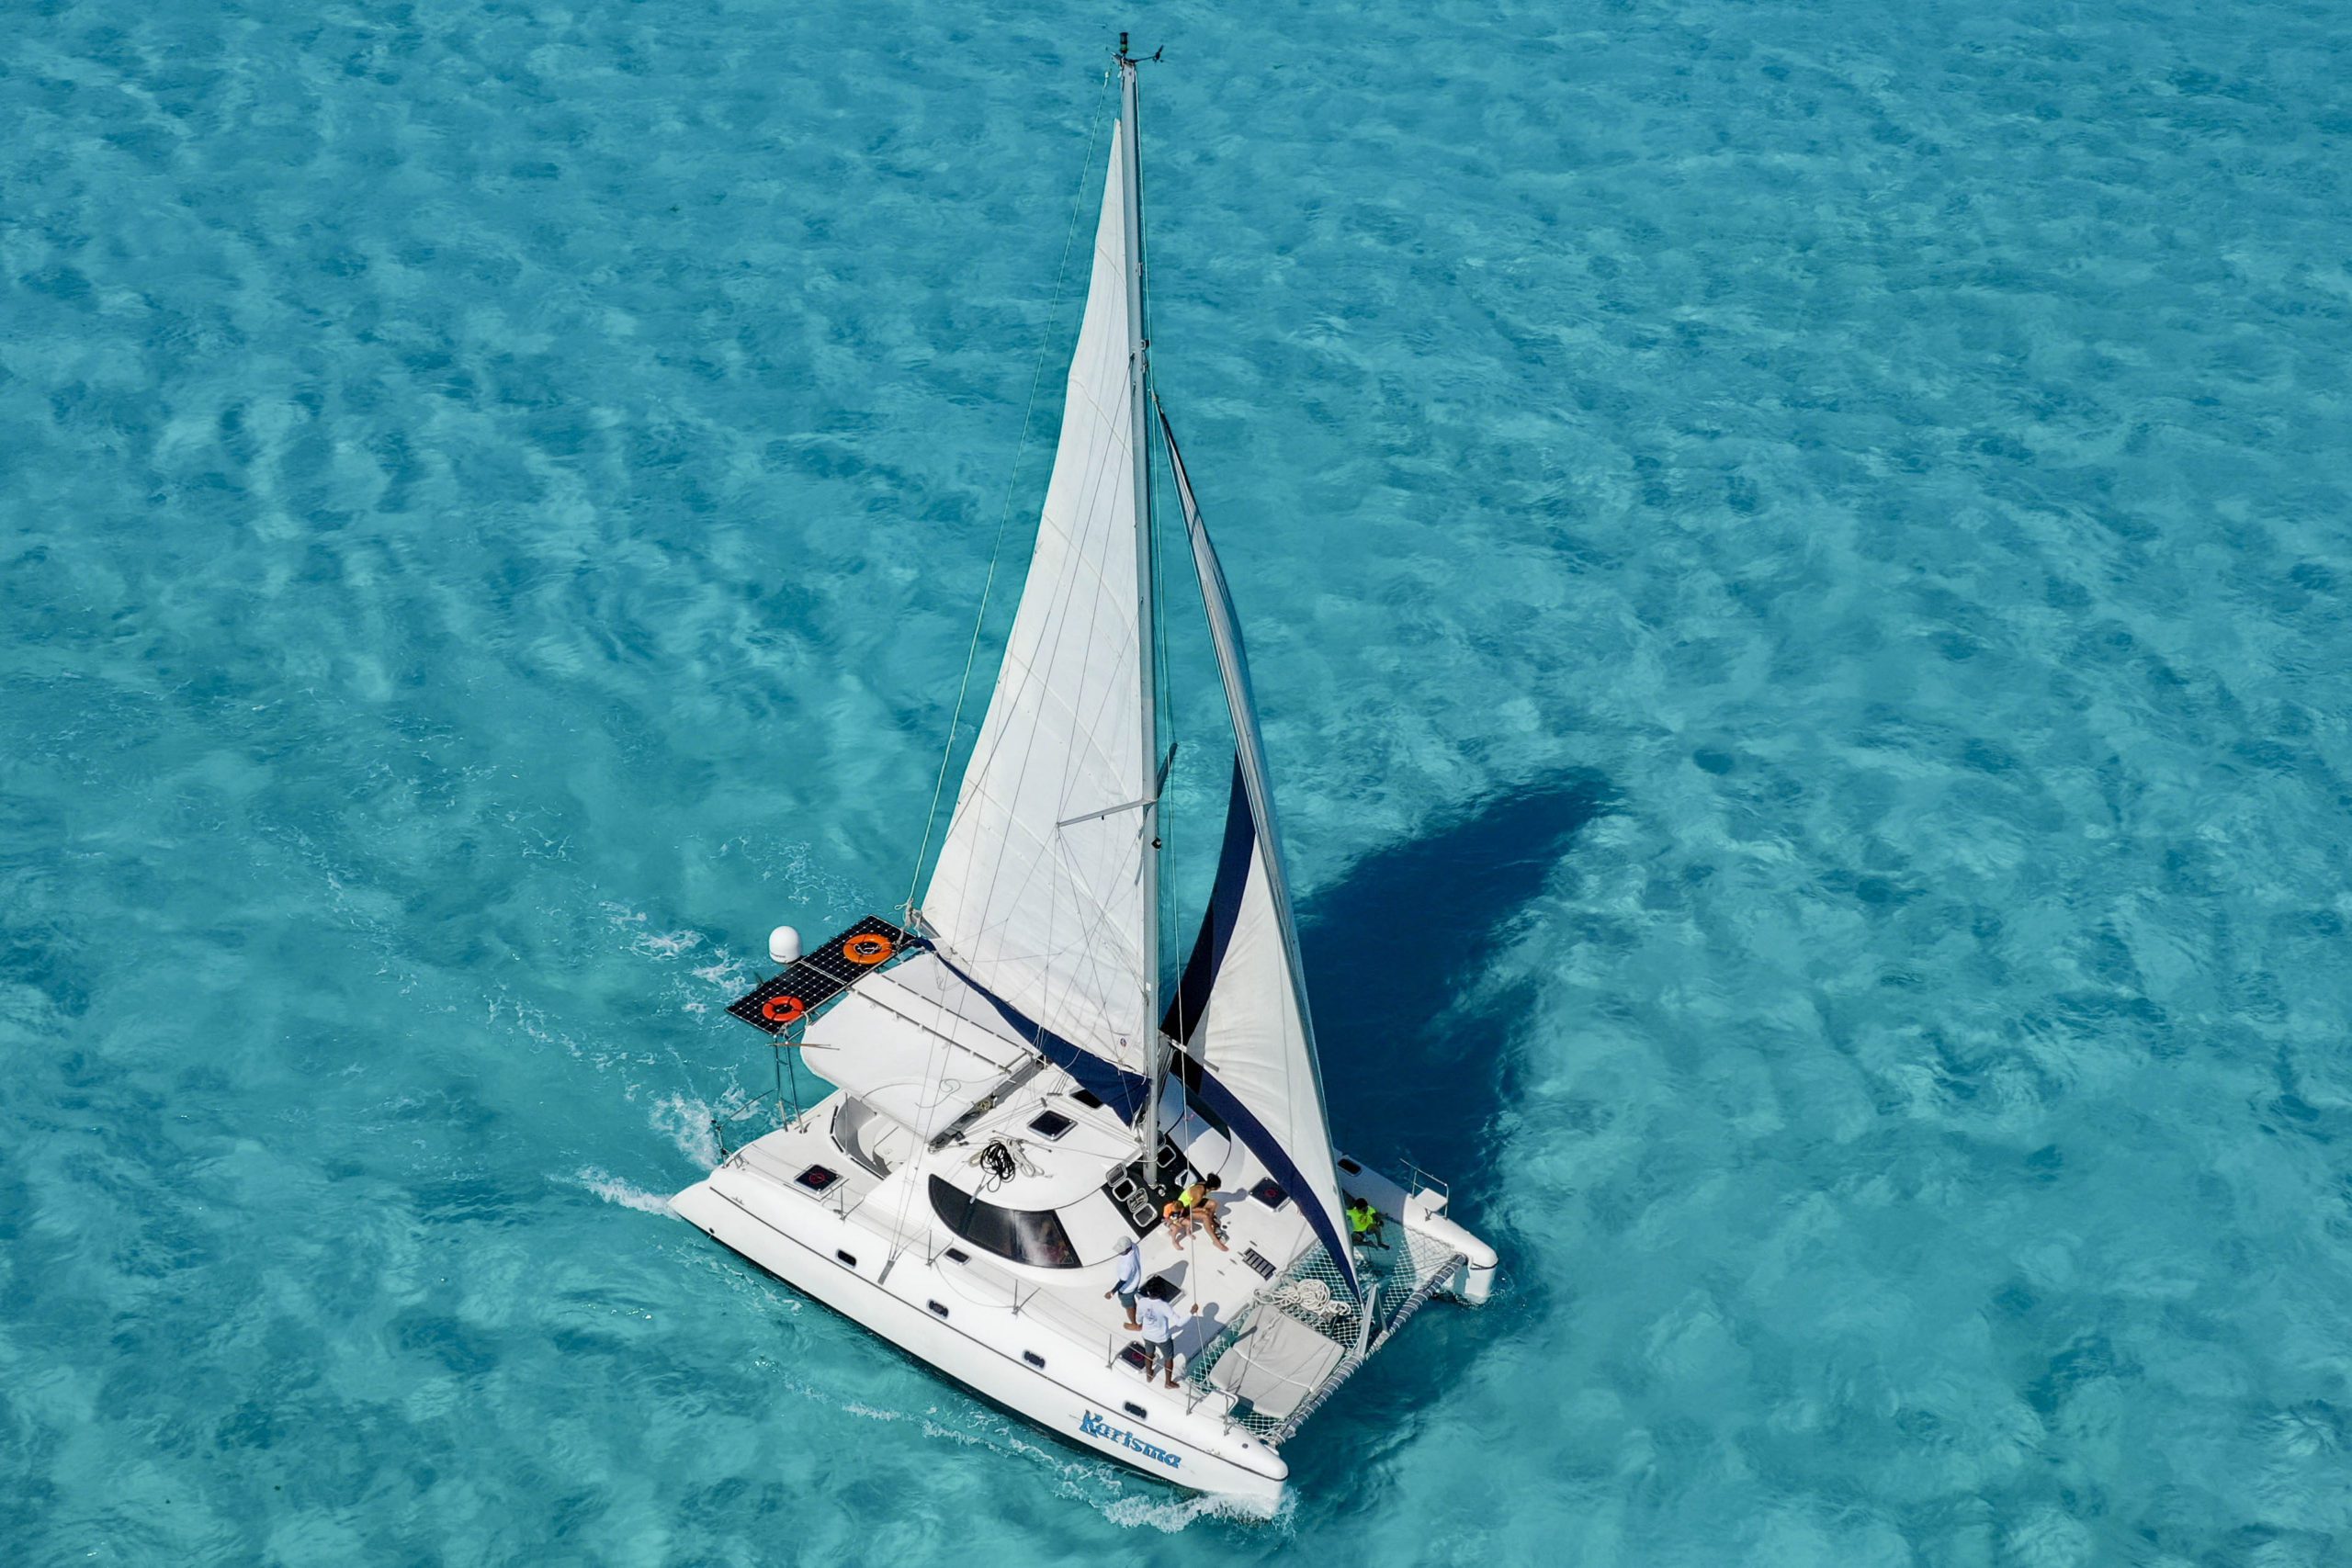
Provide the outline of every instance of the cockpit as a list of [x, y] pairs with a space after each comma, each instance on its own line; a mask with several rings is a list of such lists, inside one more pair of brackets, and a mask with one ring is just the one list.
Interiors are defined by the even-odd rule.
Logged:
[[929, 1178], [929, 1193], [933, 1212], [944, 1225], [963, 1240], [1004, 1260], [1037, 1268], [1073, 1269], [1083, 1266], [1080, 1253], [1059, 1214], [1055, 1210], [1024, 1210], [1000, 1205], [959, 1188], [935, 1173]]

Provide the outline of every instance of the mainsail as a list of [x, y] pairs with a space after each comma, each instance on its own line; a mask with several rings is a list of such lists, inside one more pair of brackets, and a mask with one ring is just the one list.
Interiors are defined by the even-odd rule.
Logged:
[[1209, 908], [1164, 1026], [1183, 1048], [1176, 1068], [1190, 1090], [1235, 1130], [1299, 1202], [1343, 1277], [1354, 1285], [1307, 996], [1246, 657], [1227, 584], [1204, 523], [1163, 410], [1159, 420], [1186, 524], [1236, 739], [1236, 760], [1224, 841]]
[[1129, 1072], [1148, 1072], [1151, 1062], [1147, 977], [1159, 960], [1148, 944], [1144, 800], [1155, 791], [1137, 739], [1145, 730], [1129, 343], [1134, 276], [1127, 254], [1124, 129], [1114, 136], [1085, 312], [1068, 381], [1065, 412], [1034, 556], [995, 686], [921, 910], [950, 961], [1004, 1009]]
[[[1152, 735], [1143, 680], [1149, 631], [1139, 577], [1134, 370], [1136, 273], [1131, 263], [1125, 126], [1113, 141], [1085, 314], [1069, 373], [1063, 423], [1035, 553], [991, 697], [921, 911], [950, 970], [979, 991], [1015, 1031], [1127, 1110], [1157, 1070], [1148, 999], [1157, 985], [1150, 807], [1159, 785], [1137, 738]], [[1170, 1068], [1195, 1099], [1229, 1125], [1298, 1202], [1343, 1277], [1354, 1284], [1306, 996], [1247, 668], [1228, 592], [1162, 413], [1159, 422], [1183, 510], [1237, 739], [1235, 783], [1215, 895], [1164, 1029], [1180, 1044]], [[1095, 1084], [1097, 1061], [1118, 1071]]]

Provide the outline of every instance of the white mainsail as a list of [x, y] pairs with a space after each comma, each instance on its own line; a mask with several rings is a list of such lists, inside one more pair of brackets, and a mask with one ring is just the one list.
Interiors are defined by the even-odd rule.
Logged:
[[[948, 963], [1018, 1019], [1018, 1031], [1068, 1066], [1071, 1046], [1136, 1076], [1155, 1069], [1146, 1010], [1153, 978], [1144, 804], [1156, 789], [1136, 739], [1145, 729], [1130, 344], [1134, 277], [1127, 253], [1124, 130], [1114, 135], [1087, 304], [1069, 378], [1063, 423], [1035, 553], [990, 700], [921, 911]], [[1295, 1197], [1344, 1274], [1352, 1275], [1296, 938], [1247, 670], [1228, 592], [1170, 437], [1167, 442], [1237, 736], [1236, 783], [1215, 898], [1170, 1021], [1189, 1059], [1177, 1066], [1190, 1090], [1229, 1124]]]
[[1309, 1007], [1246, 657], [1228, 585], [1204, 524], [1163, 410], [1159, 423], [1182, 509], [1236, 739], [1235, 775], [1225, 839], [1209, 909], [1168, 1022], [1199, 1072], [1187, 1075], [1188, 1085], [1227, 1121], [1299, 1201], [1343, 1276], [1354, 1282]]
[[1084, 318], [1068, 380], [1064, 416], [1034, 556], [991, 698], [921, 910], [933, 936], [960, 970], [1030, 1021], [1131, 1072], [1148, 1070], [1148, 955], [1142, 802], [1153, 791], [1136, 739], [1143, 727], [1129, 345], [1131, 272], [1126, 253], [1123, 130], [1114, 136]]

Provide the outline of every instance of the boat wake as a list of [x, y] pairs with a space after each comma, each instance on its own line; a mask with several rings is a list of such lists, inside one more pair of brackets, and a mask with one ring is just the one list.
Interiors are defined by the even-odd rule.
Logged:
[[1287, 1491], [1276, 1502], [1230, 1495], [1179, 1492], [1143, 1483], [1145, 1490], [1135, 1490], [1132, 1477], [1114, 1462], [1073, 1459], [1029, 1440], [1007, 1424], [1000, 1424], [991, 1434], [1004, 1449], [1045, 1462], [1059, 1472], [1061, 1494], [1083, 1503], [1112, 1524], [1129, 1529], [1147, 1529], [1175, 1535], [1201, 1519], [1222, 1519], [1286, 1529], [1295, 1516], [1296, 1495]]
[[663, 1097], [653, 1105], [650, 1117], [655, 1130], [669, 1137], [681, 1153], [704, 1169], [719, 1165], [722, 1156], [711, 1125], [716, 1111], [707, 1100], [687, 1094], [674, 1093]]
[[1096, 1511], [1111, 1523], [1127, 1529], [1151, 1529], [1173, 1535], [1203, 1518], [1230, 1519], [1256, 1525], [1283, 1526], [1295, 1511], [1295, 1495], [1285, 1493], [1280, 1501], [1272, 1504], [1242, 1497], [1200, 1495], [1161, 1498], [1127, 1496], [1112, 1499], [1087, 1498]]
[[586, 1167], [574, 1173], [572, 1180], [604, 1201], [645, 1213], [666, 1215], [672, 1212], [667, 1195], [648, 1191], [594, 1167]]

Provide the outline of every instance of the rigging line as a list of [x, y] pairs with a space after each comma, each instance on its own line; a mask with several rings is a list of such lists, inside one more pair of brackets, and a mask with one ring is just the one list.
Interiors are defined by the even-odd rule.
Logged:
[[[1042, 678], [1040, 671], [1055, 664], [1065, 643], [1071, 636], [1070, 607], [1085, 584], [1074, 573], [1055, 586], [1056, 598], [1047, 603], [1041, 619], [1051, 628], [1049, 644], [1031, 650], [1023, 663], [1012, 663], [1012, 649], [1007, 649], [1005, 673], [1000, 674], [998, 693], [1017, 697]], [[1099, 488], [1101, 472], [1110, 448], [1099, 444], [1087, 449], [1080, 468], [1082, 491], [1091, 493]], [[985, 757], [978, 749], [967, 761], [967, 779], [984, 773], [1008, 743], [1009, 735], [1001, 729]], [[1091, 535], [1064, 535], [1065, 552], [1081, 558]], [[1021, 744], [1024, 750], [1022, 765], [1024, 777], [1028, 763], [1027, 750], [1035, 747], [1036, 728], [1034, 722], [1023, 730]], [[1103, 595], [1097, 593], [1087, 598], [1089, 617], [1100, 615]], [[1091, 639], [1093, 629], [1091, 619], [1083, 629]]]
[[[1009, 520], [1019, 476], [1018, 447], [991, 547], [989, 566], [946, 740], [933, 798], [926, 815], [923, 841], [915, 861], [908, 897], [910, 918], [930, 839], [936, 825], [936, 813], [953, 756], [956, 730], [968, 693], [968, 685], [1001, 556], [1002, 536]], [[1066, 285], [1069, 261], [1088, 186], [1087, 171], [1092, 164], [1092, 147], [1097, 143], [1102, 118], [1100, 96], [1078, 186], [1048, 316], [1043, 333], [1022, 428], [1022, 448], [1025, 448], [1034, 416], [1034, 409], [1054, 338], [1054, 322]], [[921, 1176], [937, 1153], [928, 1144], [918, 1139], [901, 1185], [892, 1225], [890, 1255], [894, 1260], [909, 1245], [910, 1215], [916, 1201]], [[937, 1083], [944, 1065], [944, 1037], [934, 1039], [926, 1054], [923, 1082]], [[977, 1000], [966, 987], [956, 987], [953, 1005], [947, 1010], [962, 1021], [975, 1021], [969, 1010]], [[991, 891], [1003, 867], [1006, 846], [999, 843], [988, 881]], [[1019, 675], [1024, 681], [1033, 677], [1025, 669]], [[983, 898], [980, 908], [987, 908], [991, 899]], [[1031, 1050], [1037, 1049], [1034, 1041], [1026, 1043]], [[1034, 745], [1034, 734], [1026, 739]]]
[[[1042, 883], [1051, 929], [1059, 924], [1053, 913], [1069, 902], [1085, 925], [1079, 952], [1083, 954], [1111, 912], [1071, 856], [1069, 841], [1058, 831], [1031, 840], [1031, 852], [1020, 854], [1019, 882], [1023, 888]], [[1085, 590], [1105, 586], [1098, 571], [1087, 579], [1072, 573], [1056, 584], [1045, 620], [1047, 646], [1034, 650], [1020, 677], [1024, 682], [1035, 679], [1037, 669], [1059, 666], [1065, 647], [1088, 648], [1100, 640], [1095, 634], [1103, 618], [1116, 609], [1114, 595]], [[1102, 997], [1104, 987], [1048, 963], [1042, 966], [1035, 1011], [1040, 1019], [1053, 1019], [1067, 996], [1085, 1001]], [[1018, 745], [1017, 781], [1051, 775], [1053, 760], [1041, 752], [1037, 725], [1023, 727], [1017, 740], [1001, 732], [997, 745]], [[1105, 421], [1103, 434], [1087, 448], [1083, 461], [1084, 490], [1098, 490], [1118, 442]], [[997, 893], [1016, 856], [1012, 841], [1002, 840], [989, 857], [985, 908], [998, 905]], [[1088, 752], [1082, 748], [1065, 750], [1060, 758], [1057, 794], [1065, 802], [1074, 797], [1073, 782], [1088, 764]], [[1082, 557], [1104, 526], [1103, 517], [1091, 516], [1091, 531], [1072, 536], [1072, 547]], [[1096, 761], [1109, 761], [1096, 750]], [[992, 766], [1001, 751], [989, 754]]]
[[[1090, 918], [1081, 942], [1091, 942], [1108, 911], [1069, 854], [1069, 845], [1057, 833], [1030, 836], [1027, 853], [1018, 853], [1011, 838], [1000, 838], [985, 857], [987, 874], [980, 908], [1001, 908], [999, 891], [1017, 859], [1021, 868], [1015, 899], [1034, 899], [1028, 889], [1042, 886], [1050, 931], [1061, 923], [1054, 912], [1070, 901], [1080, 918]], [[1046, 644], [1028, 650], [1016, 668], [1008, 650], [1008, 676], [1001, 677], [997, 696], [1020, 696], [1046, 670], [1061, 668], [1066, 647], [1090, 648], [1102, 619], [1115, 607], [1111, 595], [1086, 589], [1103, 587], [1099, 570], [1089, 578], [1069, 571], [1053, 582], [1043, 616]], [[1040, 750], [1039, 724], [1010, 724], [997, 734], [986, 757], [976, 750], [966, 778], [986, 777], [1008, 753], [1015, 758], [1014, 795], [1033, 777], [1047, 777], [1052, 760]], [[1029, 1010], [1041, 1019], [1054, 1019], [1064, 993], [1084, 1001], [1103, 990], [1047, 961], [1041, 966], [1035, 1000]], [[1096, 490], [1118, 442], [1103, 420], [1097, 420], [1103, 432], [1087, 447], [1080, 466], [1085, 491]], [[1073, 797], [1072, 782], [1086, 764], [1084, 749], [1068, 749], [1061, 753], [1057, 796], [1066, 802]], [[1082, 567], [1104, 519], [1080, 516], [1091, 529], [1067, 536], [1062, 543]], [[1005, 908], [996, 921], [965, 933], [975, 953], [1012, 917]], [[964, 872], [976, 871], [984, 857], [978, 844], [967, 847]], [[1092, 1033], [1068, 1018], [1059, 1026], [1074, 1033]], [[1024, 614], [1033, 607], [1034, 576], [1022, 602]]]
[[1083, 206], [1092, 152], [1103, 118], [1101, 107], [1113, 73], [1105, 73], [1098, 94], [1087, 148], [1076, 190], [1046, 321], [1041, 333], [1039, 347], [1013, 459], [1010, 467], [999, 521], [992, 539], [989, 563], [945, 741], [934, 792], [926, 813], [923, 833], [912, 870], [907, 901], [910, 919], [923, 863], [947, 774], [1001, 555], [1001, 542], [1019, 481], [1020, 461], [1027, 444], [1035, 404], [1053, 341], [1053, 328], [1064, 289], [1069, 255]]

